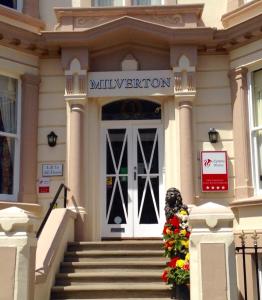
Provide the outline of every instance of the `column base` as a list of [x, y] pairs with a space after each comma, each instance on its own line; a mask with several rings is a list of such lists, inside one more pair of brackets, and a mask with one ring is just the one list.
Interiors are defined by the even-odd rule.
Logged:
[[75, 222], [75, 241], [86, 241], [88, 240], [87, 235], [87, 213], [84, 207], [80, 207], [78, 206], [76, 207], [70, 207], [68, 208], [77, 213], [77, 216]]

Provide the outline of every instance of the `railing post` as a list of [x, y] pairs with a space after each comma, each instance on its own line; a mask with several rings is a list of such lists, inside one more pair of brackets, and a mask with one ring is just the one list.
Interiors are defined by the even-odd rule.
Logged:
[[242, 257], [243, 269], [244, 285], [244, 290], [245, 296], [244, 300], [248, 300], [247, 295], [247, 286], [246, 269], [246, 259], [245, 255], [246, 255], [245, 251], [246, 247], [245, 242], [246, 237], [244, 233], [244, 232], [240, 235], [241, 243], [241, 248], [240, 248], [242, 251]]
[[257, 298], [260, 299], [260, 288], [259, 277], [259, 273], [258, 256], [258, 248], [257, 243], [258, 237], [256, 231], [255, 231], [253, 236], [252, 237], [252, 238], [254, 241], [255, 260], [256, 272], [256, 278], [257, 294]]
[[64, 208], [68, 207], [67, 206], [67, 188], [64, 184]]

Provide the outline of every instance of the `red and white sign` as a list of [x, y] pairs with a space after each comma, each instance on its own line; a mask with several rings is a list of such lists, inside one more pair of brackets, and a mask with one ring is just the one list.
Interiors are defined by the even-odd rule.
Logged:
[[38, 192], [41, 193], [49, 193], [50, 191], [50, 183], [49, 178], [40, 178], [39, 181], [38, 188]]
[[202, 192], [219, 192], [228, 191], [228, 168], [227, 155], [226, 151], [201, 151], [201, 162]]

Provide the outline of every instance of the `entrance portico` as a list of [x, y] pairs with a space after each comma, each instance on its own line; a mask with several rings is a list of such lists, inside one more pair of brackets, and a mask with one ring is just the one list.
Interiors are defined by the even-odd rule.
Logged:
[[[63, 31], [57, 35], [61, 37], [62, 51], [62, 62], [65, 70], [66, 86], [68, 142], [68, 184], [71, 188], [71, 203], [80, 214], [78, 232], [78, 236], [94, 240], [103, 237], [160, 237], [164, 219], [164, 200], [165, 190], [171, 186], [175, 186], [181, 189], [186, 204], [194, 204], [194, 196], [192, 130], [192, 108], [194, 104], [195, 89], [196, 46], [170, 45], [168, 30], [164, 33], [161, 25], [129, 17], [125, 17], [97, 26], [95, 42], [89, 41], [89, 29], [79, 31], [78, 41], [73, 43], [79, 47], [68, 47], [68, 41], [63, 40]], [[116, 115], [127, 113], [128, 110], [125, 105], [129, 100], [134, 117], [103, 119], [103, 110], [107, 105], [121, 102], [122, 111], [115, 111]], [[153, 120], [147, 117], [138, 120], [136, 115], [142, 113], [143, 103], [155, 103], [159, 112], [159, 120]], [[125, 32], [135, 36], [137, 40], [126, 40]], [[120, 29], [117, 25], [120, 21], [126, 23]], [[153, 170], [154, 163], [158, 168]], [[71, 35], [67, 33], [66, 40]]]

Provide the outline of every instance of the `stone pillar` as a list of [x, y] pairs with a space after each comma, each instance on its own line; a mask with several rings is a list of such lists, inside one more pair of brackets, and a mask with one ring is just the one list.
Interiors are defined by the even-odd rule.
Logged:
[[35, 263], [36, 243], [35, 231], [37, 226], [37, 221], [35, 217], [29, 213], [16, 207], [9, 207], [11, 208], [4, 209], [0, 211], [0, 278], [1, 278], [0, 283], [0, 300], [34, 300]]
[[30, 203], [34, 203], [37, 201], [36, 194], [37, 166], [37, 147], [38, 113], [39, 91], [40, 80], [39, 76], [37, 76], [30, 74], [25, 74], [21, 76], [22, 84], [22, 115], [21, 138], [20, 175], [19, 201], [24, 202]]
[[[86, 109], [87, 97], [87, 70], [83, 69], [79, 60], [75, 58], [66, 63], [66, 62], [70, 54], [65, 50], [63, 51], [64, 65], [67, 68], [65, 72], [66, 81], [65, 92], [65, 99], [68, 104], [69, 112], [68, 126], [69, 130], [68, 134], [69, 138], [68, 145], [68, 181], [67, 183], [70, 191], [69, 204], [74, 211], [77, 212], [77, 217], [75, 229], [75, 239], [78, 241], [87, 239], [87, 226], [86, 209], [85, 211], [86, 204], [84, 192], [84, 167], [83, 163], [84, 153], [84, 141], [87, 137], [87, 132], [84, 133], [84, 118]], [[83, 56], [86, 52], [80, 49], [78, 54]]]
[[230, 78], [231, 86], [232, 103], [233, 111], [233, 124], [234, 146], [235, 162], [236, 160], [235, 169], [235, 195], [236, 199], [240, 199], [247, 198], [253, 196], [254, 190], [252, 183], [251, 163], [250, 152], [249, 132], [248, 115], [248, 99], [247, 76], [247, 68], [240, 68], [238, 69], [231, 70], [229, 74]]
[[179, 106], [179, 126], [180, 138], [179, 142], [180, 146], [180, 190], [185, 204], [190, 205], [194, 204], [195, 199], [194, 178], [194, 144], [192, 122], [192, 106], [196, 93], [196, 75], [197, 53], [197, 48], [193, 46], [183, 45], [179, 46], [170, 46], [170, 61], [174, 76], [174, 91], [175, 99]]
[[193, 152], [194, 146], [193, 139], [192, 116], [192, 103], [194, 98], [194, 94], [176, 94], [175, 98], [179, 103], [179, 115], [180, 147], [180, 169], [181, 193], [185, 204], [189, 205], [194, 203], [195, 192], [194, 187], [194, 165]]
[[209, 203], [196, 207], [192, 207], [189, 218], [189, 223], [192, 228], [190, 240], [190, 282], [191, 300], [222, 300], [220, 299], [234, 300], [238, 299], [236, 276], [235, 253], [233, 226], [234, 215], [230, 208], [209, 202]]
[[30, 17], [40, 18], [39, 11], [39, 0], [23, 0], [23, 10], [22, 8], [23, 13], [32, 16]]
[[72, 103], [68, 100], [70, 107], [70, 131], [69, 135], [70, 137], [69, 144], [68, 171], [69, 169], [68, 178], [68, 185], [70, 190], [69, 197], [69, 206], [71, 206], [73, 210], [77, 212], [78, 216], [76, 222], [75, 239], [80, 241], [81, 240], [85, 240], [85, 233], [86, 215], [84, 197], [84, 182], [83, 178], [84, 170], [83, 162], [84, 150], [84, 127], [84, 121], [85, 105], [86, 99], [82, 99], [82, 102], [78, 102], [72, 101]]

